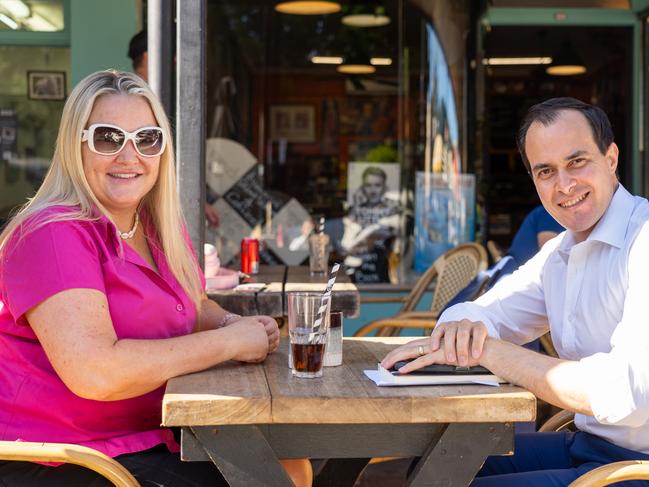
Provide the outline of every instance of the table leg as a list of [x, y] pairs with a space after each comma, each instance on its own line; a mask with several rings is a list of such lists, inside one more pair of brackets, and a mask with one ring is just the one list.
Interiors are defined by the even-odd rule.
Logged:
[[511, 441], [514, 426], [510, 423], [455, 423], [448, 426], [438, 441], [433, 441], [426, 452], [421, 458], [408, 478], [406, 487], [431, 487], [440, 486], [453, 487], [468, 486], [479, 470], [488, 456], [494, 451], [501, 441]]
[[335, 459], [327, 459], [325, 464], [320, 470], [315, 477], [313, 487], [353, 487], [358, 477], [370, 460], [370, 458], [337, 458]]
[[278, 460], [273, 450], [258, 427], [253, 425], [243, 425], [241, 426], [202, 427], [192, 427], [191, 431], [215, 465], [228, 482], [231, 487], [263, 487], [267, 486], [292, 487], [293, 484]]

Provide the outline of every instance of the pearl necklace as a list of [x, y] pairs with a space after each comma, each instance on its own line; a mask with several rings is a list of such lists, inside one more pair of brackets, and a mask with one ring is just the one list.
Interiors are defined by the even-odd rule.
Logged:
[[136, 210], [135, 217], [135, 221], [133, 227], [127, 232], [122, 232], [118, 231], [119, 236], [124, 240], [131, 239], [134, 235], [138, 227], [139, 223], [139, 215], [137, 211]]

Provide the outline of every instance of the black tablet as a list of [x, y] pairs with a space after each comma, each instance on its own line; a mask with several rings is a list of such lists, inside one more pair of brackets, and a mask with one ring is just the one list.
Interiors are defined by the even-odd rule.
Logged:
[[[492, 374], [492, 372], [481, 366], [464, 367], [451, 365], [434, 364], [426, 366], [410, 372], [408, 373], [412, 374], [441, 375], [485, 375]], [[394, 364], [393, 368], [391, 370], [393, 373], [399, 371], [399, 369], [411, 361], [400, 361]]]

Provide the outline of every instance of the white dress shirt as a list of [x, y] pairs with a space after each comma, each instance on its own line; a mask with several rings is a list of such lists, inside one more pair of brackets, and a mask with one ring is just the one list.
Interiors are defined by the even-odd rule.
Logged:
[[518, 344], [529, 342], [550, 330], [555, 348], [561, 358], [578, 362], [594, 416], [576, 414], [576, 427], [623, 447], [649, 454], [649, 202], [643, 198], [633, 196], [619, 185], [606, 212], [585, 241], [576, 244], [571, 231], [564, 232], [544, 245], [537, 255], [511, 275], [502, 279], [488, 292], [471, 303], [462, 303], [450, 308], [440, 316], [439, 322], [467, 319], [484, 322], [491, 336]]

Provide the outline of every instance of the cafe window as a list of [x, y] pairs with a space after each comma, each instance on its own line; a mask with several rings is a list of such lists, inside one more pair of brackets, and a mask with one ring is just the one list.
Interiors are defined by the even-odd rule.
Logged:
[[[422, 271], [444, 250], [473, 237], [475, 180], [464, 173], [461, 157], [457, 100], [462, 91], [461, 77], [451, 73], [443, 40], [436, 29], [434, 16], [408, 1], [362, 2], [328, 2], [338, 7], [328, 13], [305, 15], [286, 12], [278, 2], [222, 0], [208, 2], [207, 65], [207, 125], [206, 166], [209, 197], [220, 216], [221, 226], [207, 231], [207, 240], [219, 246], [222, 262], [236, 266], [240, 239], [253, 234], [262, 241], [262, 261], [271, 264], [301, 265], [308, 256], [308, 235], [324, 221], [324, 232], [330, 237], [333, 261], [342, 261], [357, 283], [399, 282], [413, 270]], [[451, 46], [460, 54], [454, 65], [463, 69], [463, 26]], [[447, 5], [462, 25], [465, 18], [450, 2], [438, 2]]]
[[0, 72], [5, 73], [0, 79], [0, 227], [7, 220], [10, 212], [35, 193], [49, 167], [55, 144], [60, 119], [68, 89], [70, 62], [69, 48], [18, 46], [0, 46]]
[[56, 32], [64, 31], [64, 4], [63, 0], [0, 0], [0, 31]]

